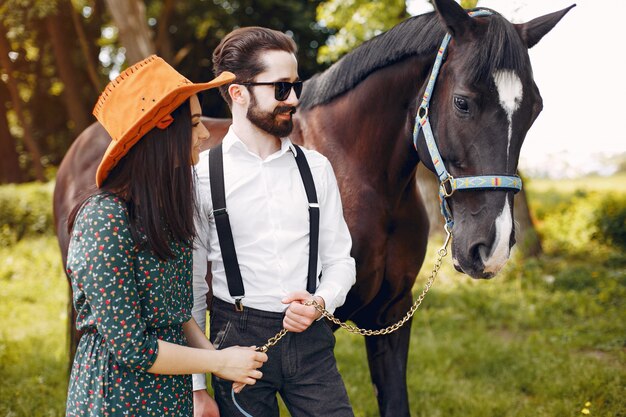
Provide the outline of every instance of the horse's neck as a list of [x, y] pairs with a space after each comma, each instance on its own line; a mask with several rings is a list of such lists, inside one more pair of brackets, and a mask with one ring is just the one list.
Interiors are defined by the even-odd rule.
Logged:
[[[412, 146], [411, 135], [419, 91], [429, 73], [432, 57], [419, 57], [413, 56], [372, 73], [352, 90], [329, 103], [314, 108], [308, 113], [315, 114], [313, 123], [323, 126], [323, 132], [312, 145], [322, 152], [334, 153], [339, 149], [351, 154], [351, 160], [357, 160], [361, 171], [367, 174], [368, 181], [375, 182], [380, 186], [388, 188], [409, 183], [419, 160]], [[307, 114], [302, 114], [304, 124], [312, 124]]]

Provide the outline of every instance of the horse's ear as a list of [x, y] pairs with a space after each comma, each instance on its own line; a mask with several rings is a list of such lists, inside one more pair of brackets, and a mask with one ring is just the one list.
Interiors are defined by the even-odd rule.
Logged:
[[526, 23], [520, 24], [513, 24], [522, 39], [526, 44], [528, 48], [531, 48], [539, 42], [545, 34], [547, 34], [561, 19], [569, 10], [576, 6], [576, 3], [564, 9], [534, 19]]
[[452, 37], [457, 39], [461, 38], [472, 28], [474, 24], [473, 20], [462, 7], [453, 0], [435, 0], [435, 7], [438, 14], [447, 28]]

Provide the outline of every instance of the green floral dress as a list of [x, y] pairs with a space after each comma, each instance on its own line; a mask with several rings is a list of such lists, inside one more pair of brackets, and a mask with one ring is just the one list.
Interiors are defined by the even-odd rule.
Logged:
[[73, 288], [73, 302], [78, 314], [76, 324], [78, 329], [84, 331], [75, 356], [69, 384], [66, 412], [67, 416], [193, 416], [191, 375], [159, 375], [146, 372], [156, 360], [158, 349], [157, 339], [179, 344], [186, 345], [182, 324], [190, 319], [193, 304], [192, 285], [192, 248], [184, 245], [171, 245], [177, 258], [162, 262], [150, 249], [137, 249], [129, 228], [128, 212], [124, 202], [112, 194], [102, 194], [90, 198], [77, 215], [69, 247], [67, 270]]

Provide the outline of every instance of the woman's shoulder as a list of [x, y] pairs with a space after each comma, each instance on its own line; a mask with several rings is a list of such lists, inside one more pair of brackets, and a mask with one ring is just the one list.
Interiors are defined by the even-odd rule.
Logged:
[[92, 225], [95, 223], [116, 221], [127, 222], [128, 216], [128, 211], [127, 206], [124, 200], [115, 194], [107, 192], [102, 192], [89, 197], [85, 202], [79, 211], [76, 218], [76, 223], [87, 223]]

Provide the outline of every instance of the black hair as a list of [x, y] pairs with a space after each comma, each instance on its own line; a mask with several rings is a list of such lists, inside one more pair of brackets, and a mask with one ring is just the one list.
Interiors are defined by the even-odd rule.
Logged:
[[99, 189], [86, 198], [72, 210], [68, 219], [68, 232], [72, 230], [78, 211], [91, 196], [112, 193], [117, 195], [125, 201], [128, 209], [131, 233], [136, 243], [141, 247], [147, 245], [162, 260], [170, 259], [175, 256], [169, 244], [175, 242], [191, 245], [195, 236], [194, 217], [196, 204], [194, 188], [194, 170], [191, 164], [191, 154], [192, 126], [189, 99], [171, 113], [175, 121], [164, 130], [154, 128], [144, 135], [113, 168]]

